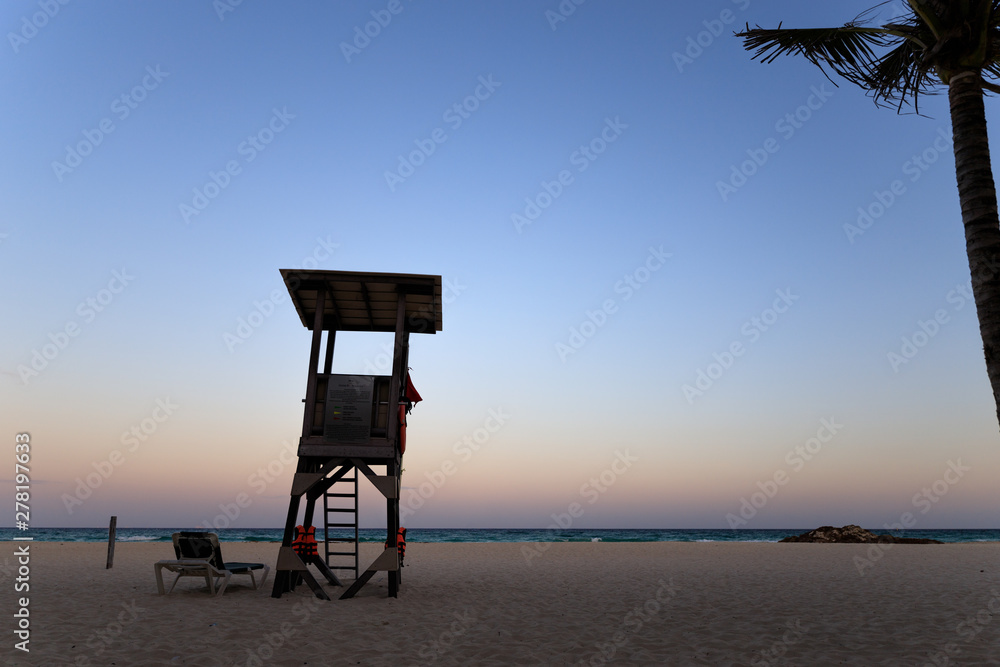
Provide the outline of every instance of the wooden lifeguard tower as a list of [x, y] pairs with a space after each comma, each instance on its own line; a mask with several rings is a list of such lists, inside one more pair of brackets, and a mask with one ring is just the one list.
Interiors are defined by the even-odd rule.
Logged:
[[[351, 598], [378, 571], [388, 572], [388, 596], [396, 598], [400, 581], [397, 545], [402, 450], [405, 443], [404, 403], [408, 384], [408, 350], [410, 333], [435, 333], [442, 329], [441, 276], [286, 269], [280, 271], [303, 325], [312, 330], [303, 424], [285, 529], [276, 567], [272, 598], [292, 590], [301, 576], [318, 598], [330, 599], [307, 567], [311, 562], [332, 585], [341, 583], [332, 570], [354, 570], [355, 581], [340, 598]], [[336, 331], [392, 332], [394, 340], [391, 376], [332, 374]], [[358, 481], [364, 475], [386, 498], [387, 547], [359, 577], [358, 564]], [[292, 545], [303, 497], [306, 501], [301, 525], [312, 528], [317, 501], [323, 500], [324, 557], [301, 558]], [[324, 331], [326, 342], [323, 365], [319, 365]], [[384, 467], [384, 474], [377, 474], [372, 467]], [[353, 557], [353, 566], [342, 560]]]

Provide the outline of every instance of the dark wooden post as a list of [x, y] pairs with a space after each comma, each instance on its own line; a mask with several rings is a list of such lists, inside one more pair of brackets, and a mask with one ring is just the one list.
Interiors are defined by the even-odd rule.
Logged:
[[332, 368], [333, 356], [335, 345], [336, 331], [332, 329], [328, 331], [327, 338], [327, 344], [325, 356], [324, 372], [327, 376], [332, 373]]
[[107, 569], [113, 568], [114, 549], [116, 537], [116, 526], [117, 516], [112, 516], [110, 520], [108, 543], [108, 550], [106, 568]]
[[[399, 508], [399, 477], [400, 473], [399, 442], [399, 407], [400, 397], [405, 386], [408, 335], [405, 330], [406, 292], [400, 291], [397, 295], [397, 316], [396, 320], [392, 377], [390, 381], [388, 425], [388, 436], [393, 445], [394, 457], [386, 463], [386, 475], [395, 480], [397, 491], [392, 498], [387, 498], [387, 543], [392, 550], [398, 550]], [[390, 597], [398, 597], [399, 574], [398, 569], [388, 571], [388, 593]]]
[[311, 435], [315, 413], [318, 378], [317, 379], [319, 355], [322, 338], [326, 292], [326, 288], [319, 288], [317, 292], [317, 302], [312, 334], [312, 341], [307, 382], [307, 387], [305, 412], [303, 423], [302, 437], [307, 437]]
[[[335, 330], [327, 330], [326, 344], [323, 373], [328, 376], [331, 374], [336, 334]], [[307, 494], [303, 520], [303, 525], [307, 527], [312, 526], [316, 501], [319, 496], [312, 494]], [[317, 302], [317, 316], [321, 321], [325, 310], [325, 306]], [[314, 394], [313, 404], [313, 408], [308, 411], [310, 415], [314, 415], [316, 399]], [[315, 327], [314, 329], [314, 344], [317, 345], [316, 350], [318, 363], [318, 343], [315, 338]], [[320, 294], [325, 304], [325, 290]], [[305, 425], [304, 427], [303, 436], [311, 435], [311, 426], [309, 434], [305, 433]], [[311, 367], [313, 372], [318, 373], [318, 368]]]

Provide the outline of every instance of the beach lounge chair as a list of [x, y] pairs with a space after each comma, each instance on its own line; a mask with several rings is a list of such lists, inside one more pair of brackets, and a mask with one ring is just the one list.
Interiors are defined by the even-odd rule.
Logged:
[[[179, 579], [186, 576], [204, 577], [212, 595], [222, 595], [233, 574], [249, 574], [254, 589], [259, 589], [266, 582], [270, 567], [262, 563], [223, 562], [220, 544], [216, 534], [207, 532], [184, 531], [172, 534], [176, 560], [161, 560], [153, 565], [159, 594], [164, 594], [162, 569], [178, 574], [167, 593], [171, 592]], [[264, 570], [259, 583], [254, 575], [254, 570]], [[222, 579], [221, 584], [216, 590], [216, 579]]]

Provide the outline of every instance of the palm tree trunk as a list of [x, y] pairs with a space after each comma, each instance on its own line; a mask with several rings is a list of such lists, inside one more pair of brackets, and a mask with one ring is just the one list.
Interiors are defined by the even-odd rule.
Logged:
[[949, 96], [954, 142], [957, 181], [965, 230], [973, 293], [978, 314], [988, 376], [992, 387], [1000, 424], [1000, 220], [998, 216], [996, 191], [991, 166], [981, 77], [979, 72], [963, 72], [950, 77]]

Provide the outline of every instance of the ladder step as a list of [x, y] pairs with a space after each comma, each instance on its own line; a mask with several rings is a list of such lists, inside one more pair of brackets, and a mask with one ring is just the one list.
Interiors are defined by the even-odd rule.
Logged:
[[355, 494], [351, 493], [328, 493], [324, 494], [329, 498], [339, 497], [342, 498], [356, 498]]
[[352, 528], [358, 525], [354, 523], [327, 523], [326, 526], [329, 527], [350, 527]]
[[332, 512], [351, 513], [355, 512], [354, 508], [326, 508], [328, 513]]
[[328, 553], [331, 556], [355, 556], [354, 552], [334, 552], [332, 551]]

